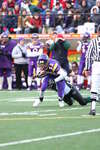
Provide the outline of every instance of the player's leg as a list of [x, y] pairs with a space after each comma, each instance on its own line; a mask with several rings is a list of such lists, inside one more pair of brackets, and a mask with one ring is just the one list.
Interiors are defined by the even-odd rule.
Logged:
[[28, 89], [26, 90], [31, 90], [32, 81], [33, 75], [33, 66], [31, 61], [30, 60], [28, 67], [28, 82], [27, 80], [28, 84]]
[[[91, 102], [91, 101], [90, 97], [84, 98], [76, 88], [68, 83], [66, 83], [67, 85], [70, 89], [70, 90], [65, 96], [66, 99], [64, 101], [70, 104], [71, 106], [73, 104], [73, 100], [76, 100], [79, 104], [83, 106], [84, 105], [85, 105], [90, 102]], [[69, 101], [66, 100], [68, 99]], [[68, 97], [69, 98], [67, 98], [67, 97]]]
[[23, 64], [23, 70], [25, 78], [26, 88], [28, 88], [28, 80], [27, 82], [28, 76], [28, 64]]
[[49, 76], [47, 76], [43, 79], [40, 91], [40, 95], [38, 100], [37, 98], [33, 103], [33, 107], [38, 107], [41, 102], [43, 102], [44, 97], [44, 93], [48, 86]]
[[[34, 60], [34, 70], [33, 77], [34, 77], [38, 74], [39, 70], [39, 68], [37, 68], [37, 61], [38, 57], [37, 56]], [[41, 82], [41, 78], [35, 78], [34, 80], [36, 84], [36, 88], [39, 89], [40, 89]]]
[[90, 74], [87, 78], [87, 90], [90, 90], [91, 84], [91, 76]]
[[11, 69], [7, 68], [9, 69], [6, 69], [7, 78], [8, 86], [8, 90], [12, 90], [12, 78], [11, 73]]
[[84, 81], [84, 76], [82, 74], [84, 67], [84, 62], [85, 61], [81, 60], [79, 66], [78, 74], [77, 79], [77, 85], [78, 89], [81, 89]]
[[70, 96], [71, 86], [70, 86], [66, 84], [65, 83], [64, 95], [64, 99], [63, 97], [64, 102], [68, 104], [70, 107], [73, 103], [73, 98]]
[[100, 80], [100, 75], [99, 74], [97, 75], [92, 74], [92, 78], [91, 91], [91, 102], [92, 100], [91, 104], [91, 108], [89, 114], [91, 115], [95, 115], [96, 113], [96, 101], [98, 101], [98, 97], [99, 99], [98, 94], [98, 93], [100, 86], [99, 82]]
[[57, 87], [58, 95], [59, 107], [64, 107], [64, 100], [63, 102], [64, 95], [65, 83], [64, 79], [63, 81], [60, 81], [56, 83]]
[[2, 90], [3, 86], [3, 79], [4, 81], [3, 74], [3, 70], [4, 69], [0, 68], [0, 90]]

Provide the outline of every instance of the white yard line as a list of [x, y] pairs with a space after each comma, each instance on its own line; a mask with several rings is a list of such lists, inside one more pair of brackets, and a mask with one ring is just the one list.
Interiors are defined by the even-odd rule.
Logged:
[[26, 116], [42, 116], [40, 117], [45, 116], [53, 116], [57, 114], [55, 113], [48, 113], [50, 114], [47, 113], [43, 114], [39, 114], [39, 112], [35, 112], [29, 111], [31, 112], [16, 112], [10, 113], [4, 112], [0, 113], [0, 116], [23, 116], [21, 115]]
[[52, 114], [43, 114], [37, 115], [41, 117], [50, 116], [56, 116], [58, 114], [54, 113]]
[[19, 115], [17, 116], [24, 115], [38, 115], [40, 113], [44, 113], [57, 112], [69, 111], [74, 110], [80, 110], [90, 108], [88, 107], [79, 107], [81, 108], [75, 107], [77, 108], [73, 108], [59, 109], [53, 109], [47, 110], [49, 109], [45, 110], [39, 110], [35, 111], [21, 112], [0, 112], [0, 116], [13, 116], [16, 115], [14, 116]]
[[[0, 101], [1, 102], [6, 102], [4, 101], [11, 102], [32, 102], [37, 99], [39, 99], [39, 97], [38, 96], [28, 97], [18, 98], [14, 98], [13, 96], [11, 97], [5, 98], [1, 100]], [[44, 97], [44, 101], [57, 101], [58, 99], [57, 100], [57, 95], [54, 95], [50, 96], [46, 96]]]
[[[89, 115], [80, 115], [83, 117], [87, 117], [91, 115]], [[100, 116], [100, 113], [96, 113], [96, 116]]]
[[[0, 112], [0, 116], [12, 116], [16, 115], [14, 116], [19, 115], [17, 116], [24, 115], [31, 115], [29, 116], [34, 115], [38, 115], [40, 113], [44, 113], [57, 112], [70, 111], [74, 110], [78, 110], [87, 109], [91, 107], [89, 106], [84, 106], [86, 107], [82, 107], [78, 108], [80, 107], [70, 108], [57, 109], [53, 109], [41, 110], [34, 111], [22, 112]], [[89, 115], [82, 115], [84, 117]], [[100, 106], [96, 106], [96, 107], [100, 107]], [[96, 114], [99, 115], [100, 115], [100, 114]]]
[[82, 131], [80, 131], [69, 133], [63, 134], [53, 135], [52, 137], [52, 135], [44, 137], [38, 138], [29, 139], [17, 141], [14, 141], [6, 143], [2, 143], [1, 142], [0, 147], [8, 147], [9, 146], [22, 144], [36, 142], [49, 140], [56, 139], [60, 138], [73, 136], [85, 134], [91, 133], [100, 132], [100, 128], [96, 129], [94, 129]]

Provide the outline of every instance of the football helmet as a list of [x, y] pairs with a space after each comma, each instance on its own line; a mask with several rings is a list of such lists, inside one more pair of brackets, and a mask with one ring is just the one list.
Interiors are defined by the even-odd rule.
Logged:
[[36, 33], [33, 33], [32, 35], [32, 39], [38, 39], [39, 37], [40, 36]]
[[90, 34], [91, 33], [85, 32], [83, 36], [83, 40], [86, 41], [90, 39]]
[[48, 61], [49, 59], [47, 55], [45, 54], [41, 54], [39, 57], [37, 62], [40, 69], [45, 70], [46, 69], [48, 65]]

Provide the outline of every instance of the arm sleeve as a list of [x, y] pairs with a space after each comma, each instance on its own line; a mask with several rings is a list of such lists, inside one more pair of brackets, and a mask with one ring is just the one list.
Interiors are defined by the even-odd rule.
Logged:
[[91, 66], [92, 56], [94, 52], [94, 41], [92, 39], [90, 43], [87, 51], [86, 54], [85, 67], [86, 70], [89, 70]]
[[59, 76], [55, 78], [55, 81], [56, 83], [62, 80], [66, 80], [65, 79], [67, 76], [67, 72], [63, 69], [61, 68], [58, 73], [59, 75]]
[[54, 48], [54, 43], [50, 46], [49, 50], [52, 51]]
[[65, 40], [64, 46], [67, 51], [71, 46], [70, 42], [66, 41]]
[[79, 40], [79, 43], [76, 49], [78, 53], [81, 49], [82, 45], [82, 44]]
[[21, 53], [17, 51], [17, 47], [15, 47], [14, 49], [13, 47], [12, 54], [12, 58], [18, 58], [22, 57], [22, 53]]

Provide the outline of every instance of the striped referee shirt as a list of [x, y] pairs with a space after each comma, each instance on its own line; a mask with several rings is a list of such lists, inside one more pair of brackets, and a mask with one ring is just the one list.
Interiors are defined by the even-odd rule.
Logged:
[[87, 70], [89, 70], [91, 66], [91, 64], [95, 61], [100, 61], [100, 37], [96, 37], [98, 38], [92, 39], [90, 43], [87, 51], [86, 54], [85, 68]]

